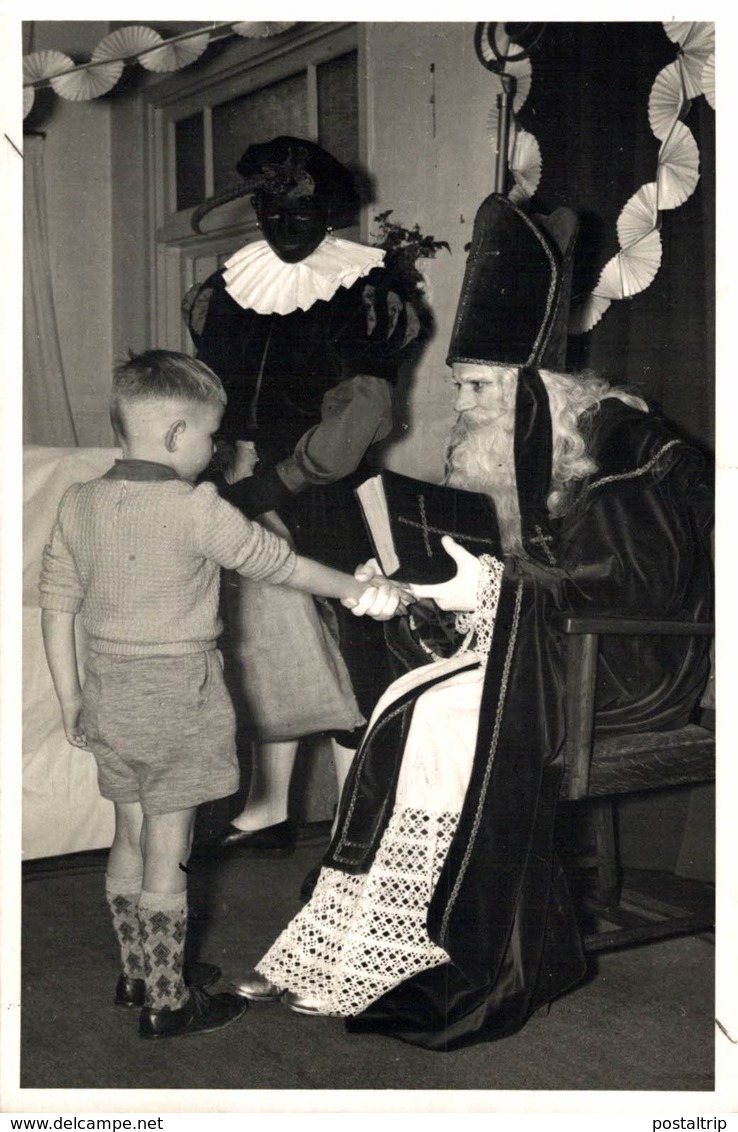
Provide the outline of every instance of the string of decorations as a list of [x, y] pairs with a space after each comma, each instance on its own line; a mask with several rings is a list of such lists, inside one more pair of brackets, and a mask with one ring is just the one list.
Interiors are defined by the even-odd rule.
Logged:
[[666, 35], [679, 47], [676, 59], [661, 70], [653, 83], [649, 97], [648, 113], [651, 130], [660, 143], [655, 180], [643, 185], [625, 204], [617, 221], [618, 252], [602, 269], [598, 282], [582, 304], [573, 310], [569, 326], [570, 334], [585, 334], [598, 323], [613, 301], [632, 297], [647, 288], [656, 276], [662, 260], [661, 214], [678, 207], [692, 196], [699, 179], [699, 152], [693, 133], [683, 122], [695, 98], [702, 95], [715, 110], [715, 59], [714, 24], [703, 22], [664, 22]]
[[[659, 269], [662, 257], [661, 214], [682, 205], [693, 193], [699, 180], [699, 153], [695, 138], [684, 122], [694, 99], [702, 95], [715, 110], [715, 57], [714, 24], [703, 22], [664, 22], [665, 33], [678, 46], [677, 58], [658, 73], [649, 96], [648, 113], [651, 130], [660, 143], [655, 180], [643, 185], [625, 204], [616, 223], [619, 251], [603, 268], [597, 283], [585, 300], [572, 311], [568, 333], [582, 335], [596, 326], [613, 301], [633, 297], [651, 284]], [[508, 141], [508, 166], [515, 183], [507, 195], [518, 205], [532, 199], [541, 180], [542, 162], [538, 140], [519, 126], [516, 117], [531, 91], [532, 71], [526, 48], [512, 42], [501, 23], [477, 25], [475, 44], [479, 59], [493, 75], [499, 96], [511, 77], [514, 91]], [[494, 148], [498, 148], [499, 114], [497, 97], [488, 119], [488, 133]]]
[[165, 39], [154, 29], [137, 24], [118, 29], [107, 35], [96, 46], [89, 61], [78, 65], [62, 51], [44, 50], [25, 55], [23, 59], [23, 113], [26, 118], [33, 106], [37, 88], [50, 87], [62, 98], [73, 101], [86, 101], [98, 98], [112, 90], [120, 79], [126, 66], [139, 64], [148, 71], [162, 73], [177, 71], [191, 64], [203, 54], [211, 42], [234, 35], [246, 38], [262, 38], [274, 36], [294, 26], [294, 22], [237, 21], [233, 22], [219, 22]]

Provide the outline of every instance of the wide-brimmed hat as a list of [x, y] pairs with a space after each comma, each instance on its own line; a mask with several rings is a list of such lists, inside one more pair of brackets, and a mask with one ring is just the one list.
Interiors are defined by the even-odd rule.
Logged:
[[449, 364], [457, 362], [554, 368], [561, 368], [565, 361], [571, 262], [578, 224], [576, 215], [569, 209], [559, 209], [549, 217], [531, 217], [501, 194], [492, 194], [482, 202], [475, 219], [472, 240], [447, 359]]
[[331, 223], [335, 228], [351, 223], [351, 215], [359, 201], [353, 176], [346, 167], [318, 144], [307, 139], [283, 135], [266, 142], [250, 145], [237, 163], [236, 169], [242, 180], [207, 200], [194, 211], [191, 220], [194, 231], [200, 232], [200, 224], [205, 215], [220, 206], [246, 195], [263, 194], [271, 198], [286, 200], [314, 200], [326, 205], [330, 211]]

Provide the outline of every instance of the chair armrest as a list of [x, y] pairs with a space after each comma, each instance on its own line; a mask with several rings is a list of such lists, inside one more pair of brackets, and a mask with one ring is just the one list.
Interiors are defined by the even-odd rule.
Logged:
[[714, 624], [710, 623], [609, 616], [605, 617], [592, 617], [562, 613], [554, 615], [553, 624], [567, 638], [567, 654], [565, 680], [566, 735], [564, 753], [568, 771], [568, 800], [577, 800], [587, 796], [589, 789], [590, 766], [594, 727], [597, 662], [600, 636], [607, 634], [623, 635], [714, 636]]
[[695, 622], [612, 616], [598, 617], [560, 613], [553, 616], [553, 624], [560, 631], [568, 635], [591, 634], [640, 635], [714, 636], [715, 631], [714, 622]]
[[568, 637], [565, 682], [565, 708], [566, 728], [564, 755], [568, 771], [568, 796], [570, 800], [577, 800], [588, 795], [595, 712], [595, 691], [599, 645], [599, 634], [582, 632]]

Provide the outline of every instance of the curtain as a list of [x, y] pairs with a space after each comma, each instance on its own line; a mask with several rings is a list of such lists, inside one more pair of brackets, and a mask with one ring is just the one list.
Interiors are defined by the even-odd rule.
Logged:
[[[676, 58], [677, 49], [659, 22], [558, 23], [548, 23], [531, 55], [533, 79], [530, 95], [520, 114], [521, 125], [536, 135], [543, 157], [542, 179], [532, 205], [544, 214], [564, 204], [578, 212], [581, 226], [574, 267], [574, 292], [584, 295], [591, 290], [606, 262], [618, 252], [616, 221], [622, 207], [642, 185], [655, 180], [659, 145], [648, 122], [649, 91], [660, 70]], [[700, 179], [692, 196], [682, 206], [662, 213], [662, 263], [651, 285], [631, 299], [614, 301], [599, 323], [587, 334], [569, 339], [568, 365], [573, 369], [591, 366], [615, 382], [629, 384], [692, 439], [710, 450], [714, 440], [715, 304], [714, 281], [715, 241], [715, 113], [702, 95], [694, 99], [684, 122], [694, 136], [700, 153]]]
[[65, 379], [55, 313], [48, 242], [43, 143], [43, 137], [27, 136], [24, 143], [24, 264], [23, 287], [23, 352], [24, 374], [23, 411], [24, 443], [56, 447], [78, 445]]

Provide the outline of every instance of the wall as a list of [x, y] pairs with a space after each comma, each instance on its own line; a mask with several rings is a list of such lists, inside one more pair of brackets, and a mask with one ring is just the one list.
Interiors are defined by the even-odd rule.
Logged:
[[[113, 230], [111, 156], [111, 100], [103, 98], [89, 102], [69, 102], [55, 96], [39, 128], [45, 132], [45, 165], [51, 270], [61, 353], [80, 446], [106, 446], [113, 442], [107, 415], [107, 398], [112, 362], [112, 326]], [[96, 44], [108, 33], [109, 24], [96, 21], [74, 22], [35, 23], [32, 50], [57, 49], [76, 59], [87, 60]]]
[[[492, 153], [487, 141], [485, 121], [491, 102], [489, 77], [473, 55], [473, 24], [372, 24], [362, 26], [367, 68], [366, 94], [368, 135], [367, 162], [376, 186], [376, 198], [367, 211], [367, 229], [376, 213], [391, 208], [395, 220], [449, 242], [451, 249], [426, 265], [429, 295], [438, 329], [408, 387], [404, 435], [388, 452], [387, 461], [400, 470], [438, 479], [451, 413], [445, 356], [476, 205], [491, 188]], [[155, 78], [132, 71], [111, 96], [90, 102], [72, 103], [55, 97], [42, 127], [47, 133], [46, 159], [54, 283], [63, 354], [73, 409], [83, 446], [111, 443], [105, 403], [113, 361], [148, 345], [151, 292], [148, 244], [143, 87]], [[53, 48], [85, 60], [113, 24], [60, 22], [36, 24], [33, 49]]]
[[464, 245], [469, 242], [477, 204], [493, 189], [494, 153], [487, 138], [486, 119], [494, 100], [488, 73], [477, 61], [473, 45], [473, 23], [411, 24], [372, 23], [365, 26], [367, 75], [368, 165], [376, 180], [377, 196], [370, 215], [392, 208], [394, 219], [410, 228], [417, 221], [422, 231], [450, 244], [451, 254], [442, 249], [427, 266], [429, 296], [437, 324], [437, 333], [422, 359], [409, 392], [407, 434], [388, 451], [387, 462], [396, 469], [429, 479], [439, 479], [443, 465], [443, 452], [451, 419], [451, 393], [445, 359], [466, 259]]
[[[475, 208], [492, 187], [494, 159], [486, 122], [494, 101], [494, 83], [473, 52], [473, 23], [382, 23], [360, 24], [366, 67], [367, 166], [375, 184], [375, 199], [366, 211], [366, 232], [377, 212], [392, 208], [393, 219], [447, 241], [452, 248], [427, 264], [429, 294], [438, 331], [401, 395], [402, 437], [388, 449], [387, 460], [394, 468], [437, 480], [451, 416], [445, 359]], [[69, 103], [55, 97], [45, 123], [52, 259], [61, 339], [73, 409], [83, 445], [110, 443], [105, 405], [112, 363], [129, 350], [149, 346], [151, 298], [148, 221], [145, 210], [146, 167], [142, 89], [157, 78], [132, 67], [112, 95], [88, 103]], [[584, 335], [582, 364], [594, 364], [616, 380], [637, 380], [680, 426], [709, 444], [712, 430], [712, 377], [707, 368], [684, 363], [655, 316], [667, 318], [674, 305], [670, 287], [684, 291], [689, 278], [676, 268], [676, 251], [668, 246], [656, 282], [632, 304], [617, 303], [592, 335]], [[543, 128], [558, 129], [557, 102], [546, 85], [546, 67], [556, 67], [545, 53], [537, 62], [531, 104], [538, 103], [537, 128], [545, 142], [544, 180], [548, 176], [550, 199], [563, 200], [561, 184], [550, 181], [559, 166], [565, 184], [580, 139], [568, 130], [567, 158], [559, 163], [547, 159], [557, 148]], [[90, 22], [36, 23], [33, 49], [55, 48], [84, 59], [113, 24]], [[701, 183], [694, 198], [665, 218], [665, 241], [681, 245], [703, 190], [709, 204], [710, 184], [706, 138]], [[662, 51], [673, 49], [659, 25], [648, 25], [655, 45]], [[638, 71], [645, 90], [661, 57]], [[591, 25], [595, 43], [610, 25]], [[170, 24], [158, 29], [169, 34], [189, 26]], [[638, 94], [639, 113], [644, 119], [647, 98]], [[636, 329], [627, 333], [620, 325], [630, 319]], [[556, 94], [558, 72], [548, 82]], [[600, 186], [591, 198], [599, 200], [604, 190]]]
[[[67, 101], [48, 91], [41, 92], [25, 125], [45, 133], [45, 166], [52, 280], [63, 363], [80, 446], [108, 446], [114, 442], [107, 409], [112, 367], [130, 351], [148, 347], [151, 292], [148, 249], [143, 88], [157, 77], [129, 67], [110, 95], [84, 102]], [[80, 21], [35, 22], [24, 24], [23, 52], [59, 50], [81, 63], [89, 59], [95, 46], [122, 22]], [[146, 22], [165, 35], [174, 35], [196, 25], [171, 21], [165, 24]]]

